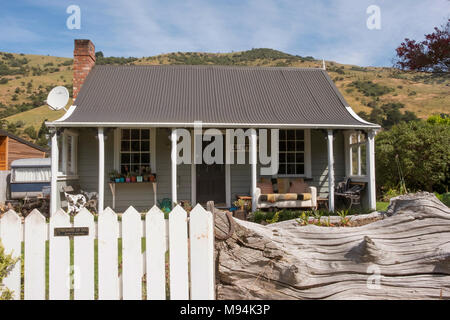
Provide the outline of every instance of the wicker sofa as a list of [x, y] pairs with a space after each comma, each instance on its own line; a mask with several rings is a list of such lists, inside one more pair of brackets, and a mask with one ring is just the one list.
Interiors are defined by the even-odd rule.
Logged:
[[306, 201], [300, 200], [292, 200], [271, 202], [267, 201], [261, 201], [261, 189], [256, 187], [256, 191], [257, 207], [258, 209], [279, 208], [317, 208], [317, 189], [311, 186], [307, 188], [311, 194], [311, 199]]

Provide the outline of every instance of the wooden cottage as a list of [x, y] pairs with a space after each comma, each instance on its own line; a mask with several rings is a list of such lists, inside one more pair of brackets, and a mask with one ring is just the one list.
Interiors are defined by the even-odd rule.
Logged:
[[[58, 197], [63, 186], [78, 185], [84, 190], [98, 193], [98, 213], [108, 206], [118, 210], [124, 210], [131, 205], [142, 210], [147, 210], [162, 201], [177, 202], [185, 200], [195, 204], [210, 200], [229, 208], [236, 198], [246, 194], [252, 201], [252, 210], [263, 208], [261, 186], [264, 180], [284, 181], [288, 179], [307, 182], [310, 192], [310, 200], [294, 202], [290, 207], [316, 207], [317, 199], [327, 201], [330, 212], [334, 210], [335, 187], [345, 178], [365, 184], [365, 188], [361, 205], [375, 210], [375, 162], [374, 137], [380, 126], [364, 121], [352, 110], [324, 69], [300, 68], [205, 66], [95, 66], [95, 46], [88, 40], [75, 40], [73, 104], [61, 119], [46, 123], [52, 135], [52, 191], [51, 212], [55, 212], [61, 203]], [[261, 151], [261, 145], [271, 149], [275, 171], [262, 171], [269, 165]], [[139, 183], [148, 172], [156, 175], [157, 189], [153, 183]], [[202, 157], [213, 148], [218, 161], [202, 161]], [[231, 146], [224, 159], [221, 151], [224, 144], [213, 145], [220, 140]], [[232, 160], [240, 154], [249, 161], [241, 163]], [[184, 142], [187, 147], [183, 151], [180, 163], [179, 143]], [[240, 143], [235, 137], [238, 132], [246, 132]], [[121, 183], [130, 177], [138, 183]], [[275, 135], [262, 135], [269, 131]]]

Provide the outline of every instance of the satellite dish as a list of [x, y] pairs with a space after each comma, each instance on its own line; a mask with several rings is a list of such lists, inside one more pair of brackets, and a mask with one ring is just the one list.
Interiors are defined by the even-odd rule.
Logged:
[[54, 88], [53, 88], [48, 95], [47, 99], [47, 103], [52, 110], [60, 110], [64, 108], [67, 111], [65, 108], [69, 100], [69, 93], [67, 89], [63, 86], [58, 86]]

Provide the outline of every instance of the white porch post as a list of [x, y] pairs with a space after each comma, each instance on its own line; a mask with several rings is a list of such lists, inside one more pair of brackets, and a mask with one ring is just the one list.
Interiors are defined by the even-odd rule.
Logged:
[[99, 157], [99, 170], [98, 177], [99, 175], [98, 182], [98, 212], [100, 215], [103, 211], [104, 207], [104, 173], [105, 169], [104, 148], [104, 128], [98, 128], [98, 141], [99, 151], [98, 149]]
[[256, 189], [257, 183], [257, 138], [256, 131], [255, 129], [251, 129], [250, 144], [250, 148], [251, 148], [250, 152], [251, 174], [251, 185], [252, 207], [252, 212], [255, 212], [257, 209]]
[[376, 210], [376, 195], [375, 172], [375, 143], [374, 145], [375, 131], [373, 130], [369, 130], [367, 135], [366, 156], [366, 163], [368, 182], [368, 202], [370, 210]]
[[328, 130], [327, 135], [328, 157], [328, 173], [329, 195], [329, 210], [333, 212], [335, 208], [334, 205], [334, 184], [335, 186], [334, 177], [334, 164], [333, 143], [333, 130]]
[[176, 129], [172, 127], [171, 138], [171, 183], [172, 199], [172, 203], [177, 203], [177, 138]]
[[50, 215], [52, 215], [56, 212], [57, 208], [57, 199], [58, 195], [57, 182], [58, 171], [59, 157], [59, 153], [57, 135], [57, 130], [55, 129], [51, 131], [51, 186], [50, 209]]

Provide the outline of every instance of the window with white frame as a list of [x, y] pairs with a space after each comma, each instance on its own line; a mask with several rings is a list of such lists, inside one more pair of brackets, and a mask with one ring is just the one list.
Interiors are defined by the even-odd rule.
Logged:
[[121, 174], [141, 174], [144, 172], [150, 172], [152, 168], [151, 159], [151, 129], [121, 129], [120, 131], [119, 168]]
[[78, 138], [78, 134], [71, 131], [66, 130], [58, 136], [59, 162], [59, 176], [73, 176], [77, 175], [77, 156]]
[[348, 150], [347, 150], [349, 158], [347, 171], [350, 176], [366, 176], [366, 138], [364, 132], [353, 132], [348, 135]]
[[310, 172], [309, 159], [310, 155], [309, 144], [309, 131], [301, 129], [284, 129], [279, 131], [279, 166], [278, 175], [285, 176], [309, 176]]

